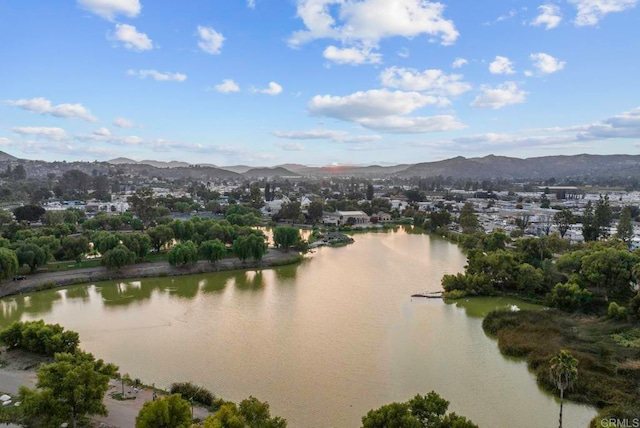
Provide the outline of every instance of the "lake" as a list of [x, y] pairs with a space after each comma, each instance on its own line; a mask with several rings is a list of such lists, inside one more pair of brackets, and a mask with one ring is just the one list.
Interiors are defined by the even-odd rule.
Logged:
[[[44, 319], [80, 333], [82, 348], [120, 366], [121, 372], [165, 388], [173, 381], [194, 381], [228, 400], [239, 401], [250, 395], [269, 402], [273, 413], [287, 418], [290, 427], [357, 427], [367, 410], [434, 390], [451, 402], [450, 409], [468, 417], [482, 427], [548, 427], [557, 425], [559, 402], [539, 389], [525, 362], [502, 357], [495, 342], [482, 331], [482, 317], [489, 309], [515, 304], [524, 309], [529, 305], [507, 299], [475, 299], [447, 305], [441, 300], [411, 299], [413, 293], [439, 290], [442, 274], [462, 271], [466, 258], [455, 244], [425, 235], [400, 231], [354, 235], [355, 243], [341, 248], [318, 248], [299, 265], [259, 271], [215, 273], [195, 276], [98, 283], [11, 297], [0, 300], [0, 327], [16, 320]], [[585, 428], [597, 412], [588, 406], [567, 404], [564, 413], [564, 426]]]

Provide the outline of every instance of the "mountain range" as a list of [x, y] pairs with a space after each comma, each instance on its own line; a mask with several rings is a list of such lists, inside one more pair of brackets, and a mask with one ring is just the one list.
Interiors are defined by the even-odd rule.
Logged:
[[208, 164], [193, 165], [185, 162], [176, 161], [166, 162], [149, 160], [137, 161], [123, 157], [104, 162], [53, 162], [25, 160], [0, 151], [0, 165], [20, 163], [24, 165], [29, 177], [46, 177], [48, 173], [60, 174], [70, 169], [79, 169], [88, 173], [106, 173], [114, 167], [135, 174], [145, 176], [155, 176], [173, 179], [179, 178], [197, 180], [254, 178], [291, 177], [301, 176], [316, 177], [348, 177], [357, 176], [365, 178], [404, 177], [451, 177], [455, 179], [467, 179], [480, 180], [501, 178], [515, 180], [537, 180], [553, 178], [560, 180], [575, 178], [640, 178], [640, 155], [595, 155], [585, 154], [566, 156], [551, 156], [528, 158], [524, 159], [492, 155], [482, 157], [466, 158], [461, 156], [439, 161], [389, 166], [369, 165], [370, 166], [350, 165], [311, 166], [299, 164], [284, 164], [273, 167], [254, 167], [243, 165], [237, 165], [225, 167]]

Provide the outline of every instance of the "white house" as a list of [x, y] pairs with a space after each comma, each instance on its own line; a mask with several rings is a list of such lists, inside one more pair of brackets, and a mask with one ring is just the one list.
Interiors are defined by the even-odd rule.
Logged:
[[337, 226], [349, 224], [353, 224], [356, 225], [369, 223], [370, 219], [369, 215], [362, 211], [338, 211], [330, 213], [324, 213], [323, 218], [323, 224], [328, 225], [333, 225]]

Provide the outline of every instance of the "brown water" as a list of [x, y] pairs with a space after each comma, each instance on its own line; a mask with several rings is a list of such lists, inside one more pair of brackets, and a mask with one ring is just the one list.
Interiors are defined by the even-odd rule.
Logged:
[[[354, 235], [356, 243], [342, 248], [320, 248], [300, 265], [260, 271], [228, 272], [188, 277], [148, 279], [119, 283], [100, 283], [9, 298], [0, 301], [0, 327], [16, 319], [45, 319], [79, 332], [83, 348], [120, 366], [122, 372], [166, 388], [172, 381], [193, 381], [230, 400], [238, 401], [250, 395], [269, 401], [273, 412], [288, 419], [290, 427], [357, 427], [366, 411], [392, 401], [405, 401], [417, 393], [425, 394], [433, 389], [451, 402], [451, 409], [470, 418], [482, 427], [551, 427], [557, 425], [558, 402], [540, 390], [524, 362], [507, 359], [500, 355], [496, 342], [485, 335], [481, 327], [482, 315], [495, 307], [519, 303], [502, 299], [481, 299], [449, 305], [439, 300], [410, 299], [412, 292], [439, 290], [442, 274], [461, 271], [466, 259], [456, 246], [439, 239], [399, 232]], [[592, 408], [571, 404], [565, 406], [565, 428], [585, 427], [596, 412]]]

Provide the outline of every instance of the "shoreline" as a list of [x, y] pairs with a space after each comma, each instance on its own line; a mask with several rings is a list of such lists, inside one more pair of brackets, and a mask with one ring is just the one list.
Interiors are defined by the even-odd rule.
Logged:
[[286, 252], [270, 248], [260, 261], [250, 260], [243, 262], [237, 258], [231, 258], [223, 259], [215, 263], [201, 260], [190, 266], [178, 267], [171, 266], [167, 261], [155, 262], [145, 262], [126, 266], [116, 271], [110, 271], [103, 267], [85, 268], [56, 272], [46, 272], [29, 275], [26, 279], [17, 281], [6, 281], [0, 284], [0, 299], [14, 295], [40, 291], [72, 285], [120, 279], [130, 279], [156, 277], [191, 275], [223, 271], [257, 269], [271, 268], [285, 265], [294, 264], [300, 261], [302, 257], [299, 252], [294, 251]]

